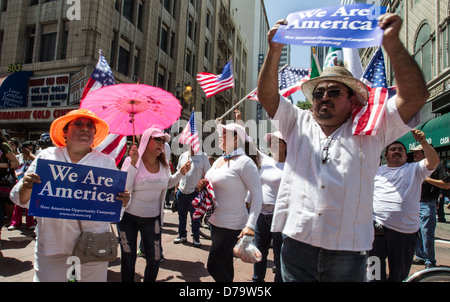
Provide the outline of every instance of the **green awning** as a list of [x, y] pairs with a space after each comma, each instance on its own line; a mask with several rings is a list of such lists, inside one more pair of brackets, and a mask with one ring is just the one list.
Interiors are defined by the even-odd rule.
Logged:
[[[428, 143], [432, 144], [434, 148], [446, 146], [450, 146], [450, 113], [447, 113], [441, 116], [430, 120], [417, 126], [416, 128], [424, 132], [426, 136]], [[401, 142], [405, 145], [408, 151], [418, 145], [419, 145], [417, 141], [413, 138], [411, 131], [407, 133], [407, 134], [398, 139]]]

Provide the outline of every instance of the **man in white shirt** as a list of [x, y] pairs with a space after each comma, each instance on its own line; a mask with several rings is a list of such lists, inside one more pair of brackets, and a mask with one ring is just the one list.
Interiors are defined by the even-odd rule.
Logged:
[[269, 49], [258, 79], [258, 98], [268, 115], [286, 140], [288, 148], [285, 168], [278, 195], [272, 228], [274, 232], [282, 232], [285, 236], [282, 249], [282, 273], [284, 281], [365, 281], [367, 251], [372, 249], [373, 233], [372, 213], [373, 181], [379, 162], [379, 156], [385, 146], [404, 134], [419, 123], [416, 115], [424, 105], [429, 95], [422, 73], [403, 45], [399, 38], [402, 21], [397, 15], [388, 13], [379, 18], [379, 25], [384, 30], [383, 45], [392, 63], [397, 82], [397, 96], [389, 100], [378, 133], [372, 136], [353, 135], [351, 114], [353, 109], [364, 105], [368, 98], [367, 87], [352, 76], [344, 67], [333, 67], [323, 72], [321, 77], [306, 81], [301, 88], [312, 104], [311, 111], [301, 110], [279, 95], [278, 86], [278, 65], [283, 45], [271, 41], [281, 21], [270, 30], [268, 35]]
[[194, 152], [190, 146], [189, 150], [180, 155], [177, 169], [189, 160], [191, 161], [191, 169], [180, 181], [177, 188], [176, 199], [177, 197], [177, 206], [179, 221], [178, 231], [179, 235], [174, 241], [175, 244], [186, 242], [187, 238], [186, 224], [187, 222], [187, 213], [189, 212], [191, 217], [192, 225], [193, 243], [195, 247], [200, 247], [201, 245], [199, 238], [200, 220], [192, 220], [192, 216], [195, 211], [191, 203], [197, 197], [198, 193], [195, 189], [199, 181], [210, 168], [210, 163], [207, 155], [202, 150], [194, 154]]
[[[382, 266], [373, 268], [374, 276], [368, 275], [368, 279], [372, 281], [380, 281], [401, 282], [408, 276], [413, 259], [418, 235], [421, 188], [422, 183], [434, 170], [439, 162], [439, 157], [436, 151], [428, 144], [422, 131], [413, 128], [412, 132], [415, 139], [422, 145], [425, 156], [423, 160], [412, 163], [407, 163], [407, 155], [405, 146], [397, 141], [387, 146], [386, 153], [387, 165], [380, 166], [375, 177], [374, 189], [373, 215], [375, 227], [375, 239], [369, 255], [378, 257]], [[389, 277], [386, 276], [386, 258], [388, 258], [389, 268]]]

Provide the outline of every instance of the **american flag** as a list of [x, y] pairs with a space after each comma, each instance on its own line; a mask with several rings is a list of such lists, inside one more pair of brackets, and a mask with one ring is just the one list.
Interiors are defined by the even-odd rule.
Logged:
[[99, 59], [95, 69], [88, 81], [83, 92], [82, 97], [82, 101], [86, 96], [87, 94], [100, 88], [104, 86], [114, 85], [116, 84], [113, 76], [112, 71], [109, 65], [104, 57], [100, 51]]
[[191, 203], [195, 210], [195, 211], [192, 217], [194, 220], [202, 217], [206, 213], [205, 219], [207, 222], [214, 211], [216, 207], [215, 193], [211, 183], [208, 179], [206, 186]]
[[234, 87], [234, 79], [232, 66], [232, 62], [230, 60], [223, 68], [222, 74], [216, 75], [209, 73], [204, 72], [197, 74], [197, 80], [200, 86], [203, 90], [208, 98], [218, 93]]
[[179, 142], [183, 144], [189, 144], [191, 147], [194, 153], [198, 153], [200, 149], [199, 138], [195, 120], [195, 115], [193, 111], [191, 115], [191, 116], [179, 139]]
[[387, 101], [389, 97], [389, 93], [387, 85], [384, 58], [381, 47], [380, 47], [373, 57], [361, 79], [369, 88], [369, 99], [367, 103], [363, 108], [359, 108], [353, 111], [352, 115], [353, 117], [353, 135], [376, 135], [384, 115], [386, 108]]
[[[100, 51], [99, 60], [92, 74], [87, 83], [83, 92], [81, 102], [89, 93], [101, 88], [105, 86], [114, 85], [116, 84], [113, 76], [112, 71], [109, 65], [104, 57]], [[98, 146], [95, 149], [109, 155], [115, 159], [116, 165], [119, 164], [126, 151], [126, 146], [127, 138], [126, 136], [110, 133], [102, 143]]]
[[279, 72], [278, 80], [279, 84], [279, 88], [280, 94], [286, 97], [300, 90], [301, 90], [301, 85], [309, 79], [310, 73], [310, 69], [303, 69], [291, 67], [289, 66]]
[[[278, 75], [279, 93], [285, 97], [287, 97], [292, 94], [300, 90], [301, 90], [301, 85], [305, 82], [310, 79], [310, 75], [311, 69], [304, 69], [292, 67], [288, 66], [280, 71]], [[252, 99], [258, 101], [257, 95], [257, 91], [255, 89], [247, 98]]]

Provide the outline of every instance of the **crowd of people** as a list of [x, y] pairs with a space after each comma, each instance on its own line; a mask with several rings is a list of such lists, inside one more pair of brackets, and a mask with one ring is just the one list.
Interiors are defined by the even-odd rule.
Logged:
[[[271, 41], [281, 21], [268, 32], [269, 49], [258, 80], [258, 98], [277, 130], [264, 136], [269, 148], [270, 156], [256, 149], [242, 122], [240, 112], [235, 110], [236, 121], [225, 125], [218, 121], [219, 144], [224, 153], [211, 163], [204, 151], [194, 152], [191, 148], [180, 156], [175, 171], [170, 170], [170, 134], [151, 126], [130, 149], [120, 169], [127, 172], [126, 190], [117, 197], [122, 203], [121, 219], [117, 226], [120, 243], [121, 281], [134, 281], [137, 254], [141, 251], [147, 261], [143, 281], [156, 281], [163, 252], [161, 241], [167, 190], [175, 186], [179, 220], [178, 236], [173, 243], [181, 244], [187, 241], [187, 216], [189, 212], [192, 223], [193, 247], [200, 247], [199, 221], [193, 218], [196, 210], [191, 203], [200, 193], [212, 187], [214, 193], [209, 220], [211, 227], [211, 245], [206, 267], [215, 281], [232, 282], [234, 277], [233, 249], [241, 237], [250, 236], [263, 257], [254, 266], [253, 281], [265, 281], [268, 251], [272, 243], [276, 272], [274, 281], [365, 281], [369, 280], [400, 281], [407, 277], [412, 263], [422, 262], [429, 267], [435, 266], [434, 251], [434, 230], [436, 223], [436, 204], [439, 194], [449, 189], [450, 179], [435, 150], [428, 144], [424, 132], [412, 128], [420, 123], [419, 112], [429, 96], [421, 71], [398, 38], [402, 21], [395, 13], [381, 16], [379, 23], [384, 32], [383, 46], [392, 62], [397, 84], [397, 94], [388, 101], [380, 129], [375, 136], [358, 136], [352, 134], [351, 110], [365, 105], [369, 96], [367, 87], [342, 66], [325, 69], [320, 77], [309, 80], [302, 85], [302, 90], [312, 105], [311, 111], [297, 108], [278, 93], [278, 65], [283, 45]], [[32, 142], [23, 142], [17, 154], [17, 143], [2, 136], [0, 174], [14, 168], [19, 179], [9, 195], [3, 195], [1, 201], [5, 205], [14, 202], [14, 214], [9, 230], [21, 225], [23, 209], [29, 206], [32, 185], [41, 181], [36, 172], [36, 158], [41, 158], [118, 170], [113, 159], [93, 149], [108, 135], [108, 125], [87, 109], [79, 109], [55, 120], [47, 136], [55, 146], [36, 153]], [[66, 281], [67, 261], [80, 234], [76, 220], [32, 217], [26, 219], [28, 228], [36, 225], [35, 281]], [[81, 264], [81, 281], [106, 281], [107, 262], [90, 262]], [[397, 139], [410, 130], [421, 147], [413, 150], [416, 163], [407, 163], [407, 148]], [[380, 278], [371, 278], [367, 274], [368, 255], [378, 257], [382, 262]], [[95, 233], [107, 232], [111, 225], [107, 222], [83, 221], [83, 230]], [[380, 155], [384, 149], [387, 165], [380, 165]], [[389, 272], [384, 269], [388, 258]]]

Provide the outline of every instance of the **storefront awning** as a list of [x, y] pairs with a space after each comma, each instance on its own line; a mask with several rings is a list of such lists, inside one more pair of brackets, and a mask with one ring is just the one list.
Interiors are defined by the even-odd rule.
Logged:
[[[446, 146], [450, 146], [450, 112], [439, 117], [433, 119], [421, 124], [416, 128], [424, 132], [426, 136], [428, 142], [433, 145], [434, 148], [442, 147]], [[413, 137], [411, 132], [409, 132], [398, 140], [404, 144], [408, 150], [413, 148], [419, 144]]]
[[19, 72], [4, 74], [0, 75], [0, 109], [13, 108], [27, 107], [27, 99], [28, 83], [29, 77], [33, 76], [33, 72], [29, 71], [19, 71]]

